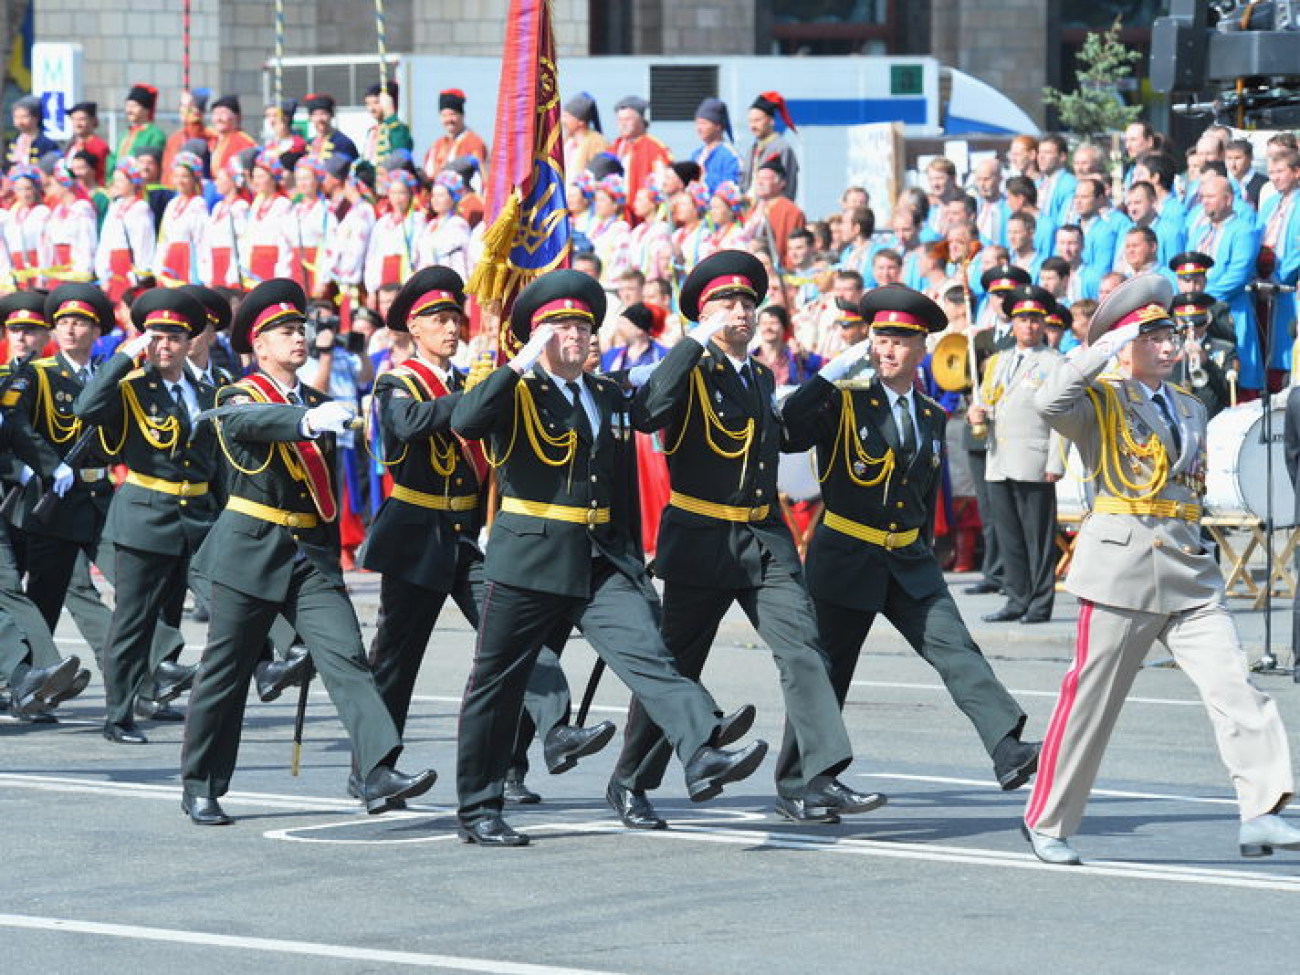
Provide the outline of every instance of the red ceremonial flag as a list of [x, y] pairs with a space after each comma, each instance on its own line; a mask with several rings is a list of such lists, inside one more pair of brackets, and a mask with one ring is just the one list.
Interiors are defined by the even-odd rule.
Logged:
[[499, 302], [503, 321], [498, 348], [505, 352], [512, 341], [507, 312], [516, 294], [525, 284], [546, 272], [567, 265], [570, 249], [570, 224], [565, 199], [562, 135], [552, 16], [549, 0], [510, 0], [486, 201], [484, 252], [466, 287], [486, 307]]

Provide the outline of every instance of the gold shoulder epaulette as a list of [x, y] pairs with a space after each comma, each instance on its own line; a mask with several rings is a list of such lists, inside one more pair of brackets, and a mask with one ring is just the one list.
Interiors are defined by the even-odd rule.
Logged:
[[139, 367], [134, 369], [125, 376], [123, 377], [123, 381], [133, 381], [141, 378], [145, 375], [145, 371], [144, 367]]
[[48, 356], [33, 361], [31, 365], [36, 367], [47, 368], [53, 367], [57, 365], [57, 357], [53, 356]]

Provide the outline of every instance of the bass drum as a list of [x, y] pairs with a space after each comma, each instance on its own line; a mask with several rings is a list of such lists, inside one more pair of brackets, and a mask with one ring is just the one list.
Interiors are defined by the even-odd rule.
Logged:
[[[782, 453], [779, 457], [777, 479], [778, 491], [792, 502], [818, 501], [821, 496], [821, 488], [817, 476], [815, 450], [809, 450], [797, 453]], [[784, 386], [778, 388], [775, 393], [778, 404], [783, 403], [786, 398], [796, 390], [798, 386]]]
[[[1262, 401], [1258, 400], [1219, 412], [1208, 424], [1205, 508], [1208, 515], [1215, 517], [1237, 517], [1263, 521], [1267, 512], [1266, 453], [1261, 439], [1263, 426]], [[1283, 443], [1284, 408], [1279, 405], [1272, 408], [1272, 436], [1269, 448], [1272, 453], [1272, 507], [1275, 527], [1295, 526], [1295, 494], [1287, 472]]]

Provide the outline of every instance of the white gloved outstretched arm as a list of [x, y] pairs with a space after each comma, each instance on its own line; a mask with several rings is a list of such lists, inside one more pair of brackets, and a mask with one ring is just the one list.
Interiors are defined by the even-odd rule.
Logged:
[[867, 338], [856, 343], [839, 353], [828, 363], [822, 367], [818, 374], [824, 379], [830, 382], [835, 382], [844, 378], [852, 371], [869, 352], [871, 339]]
[[720, 331], [725, 327], [727, 320], [725, 313], [718, 313], [698, 325], [686, 334], [685, 338], [695, 341], [700, 345], [705, 346]]
[[515, 373], [521, 376], [535, 365], [547, 345], [554, 334], [554, 326], [548, 323], [544, 323], [533, 330], [529, 340], [512, 360], [507, 364]]
[[307, 410], [303, 420], [303, 432], [310, 438], [314, 438], [325, 432], [340, 434], [347, 432], [356, 413], [355, 405], [338, 401], [330, 401]]

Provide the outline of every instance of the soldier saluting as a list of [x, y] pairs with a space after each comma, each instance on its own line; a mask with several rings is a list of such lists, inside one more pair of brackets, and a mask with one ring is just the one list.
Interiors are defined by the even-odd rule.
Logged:
[[[180, 290], [154, 289], [143, 294], [132, 306], [132, 321], [141, 334], [124, 344], [103, 364], [75, 400], [74, 409], [84, 423], [98, 427], [104, 452], [128, 466], [128, 475], [110, 505], [103, 536], [113, 544], [115, 604], [105, 643], [103, 664], [108, 712], [103, 735], [113, 742], [143, 744], [148, 739], [136, 728], [133, 711], [137, 696], [152, 691], [151, 675], [163, 661], [151, 658], [170, 649], [153, 638], [159, 617], [174, 628], [181, 624], [190, 559], [215, 519], [218, 511], [210, 486], [218, 475], [216, 447], [210, 428], [192, 429], [195, 415], [214, 404], [215, 388], [189, 380], [186, 363], [191, 338], [206, 327], [206, 310], [196, 298]], [[144, 353], [146, 360], [138, 369], [135, 360]]]
[[626, 401], [616, 383], [582, 373], [594, 326], [605, 318], [605, 295], [598, 282], [579, 272], [561, 269], [544, 275], [521, 292], [511, 312], [511, 328], [525, 344], [516, 357], [468, 391], [454, 409], [452, 427], [462, 438], [484, 438], [488, 459], [497, 466], [503, 504], [491, 530], [484, 570], [487, 581], [476, 654], [461, 710], [458, 769], [460, 835], [466, 843], [519, 846], [529, 842], [501, 819], [502, 789], [526, 682], [539, 646], [558, 622], [572, 622], [634, 694], [671, 743], [685, 766], [687, 788], [693, 801], [708, 800], [757, 769], [768, 747], [761, 740], [737, 751], [724, 751], [712, 699], [700, 684], [679, 674], [659, 634], [649, 583], [627, 525], [610, 516], [624, 477], [626, 441], [615, 436], [615, 425], [627, 427]]
[[[420, 270], [401, 288], [386, 317], [389, 330], [411, 334], [414, 354], [377, 380], [375, 391], [383, 440], [383, 457], [395, 481], [392, 493], [377, 514], [360, 557], [363, 568], [382, 574], [378, 626], [369, 657], [377, 683], [399, 731], [403, 731], [421, 661], [445, 601], [450, 596], [471, 624], [478, 627], [483, 593], [483, 557], [476, 543], [487, 503], [488, 465], [481, 443], [459, 439], [451, 430], [452, 412], [463, 396], [464, 380], [451, 365], [465, 323], [463, 280], [453, 269], [437, 266]], [[533, 723], [545, 731], [545, 754], [550, 771], [562, 771], [608, 744], [616, 729], [608, 720], [588, 729], [568, 727], [569, 691], [555, 650], [562, 650], [569, 626], [565, 623], [539, 658], [526, 700], [533, 708]], [[512, 795], [525, 796], [522, 774], [513, 769], [507, 783]]]
[[[993, 761], [996, 780], [1005, 791], [1021, 787], [1035, 771], [1038, 746], [1019, 740], [1027, 716], [998, 679], [965, 626], [933, 550], [932, 537], [945, 433], [945, 411], [914, 388], [916, 371], [926, 354], [926, 334], [944, 330], [948, 320], [938, 305], [923, 294], [901, 285], [888, 285], [870, 291], [861, 301], [862, 317], [871, 324], [871, 337], [840, 354], [786, 401], [783, 411], [789, 442], [794, 449], [817, 448], [825, 513], [808, 550], [807, 578], [822, 641], [831, 661], [831, 679], [841, 706], [847, 696], [859, 656], [876, 616], [883, 614], [921, 657], [938, 671], [955, 703], [973, 724]], [[878, 378], [865, 388], [835, 385], [871, 350]]]
[[369, 813], [380, 813], [431, 788], [437, 775], [431, 769], [408, 777], [392, 767], [403, 746], [366, 663], [357, 616], [347, 595], [340, 566], [333, 436], [349, 428], [355, 409], [298, 382], [297, 370], [307, 359], [305, 296], [298, 283], [274, 278], [258, 286], [243, 300], [233, 324], [232, 348], [255, 357], [258, 371], [219, 392], [218, 405], [236, 408], [216, 418], [218, 444], [228, 464], [229, 500], [195, 557], [196, 569], [211, 582], [212, 607], [209, 637], [191, 699], [182, 756], [183, 809], [196, 825], [223, 825], [231, 822], [217, 800], [227, 792], [236, 761], [248, 686], [273, 618], [283, 611], [302, 636], [350, 738], [362, 782], [361, 795]]
[[[883, 795], [856, 793], [833, 778], [851, 763], [851, 745], [835, 697], [794, 541], [777, 505], [777, 469], [783, 434], [771, 370], [749, 356], [758, 296], [766, 294], [767, 276], [762, 264], [747, 251], [720, 251], [698, 264], [681, 288], [682, 316], [701, 323], [661, 361], [633, 399], [633, 422], [642, 432], [662, 431], [672, 490], [660, 527], [654, 574], [664, 580], [663, 638], [683, 675], [699, 678], [721, 620], [732, 603], [737, 601], [777, 659], [787, 712], [787, 733], [799, 744], [777, 768], [778, 814], [799, 822], [834, 822], [841, 813], [865, 812], [884, 803]], [[633, 701], [624, 748], [610, 786], [610, 799], [626, 825], [637, 828], [664, 828], [644, 793], [659, 786], [670, 753], [659, 730], [639, 699]]]
[[[1287, 735], [1275, 703], [1250, 683], [1246, 656], [1225, 602], [1222, 575], [1200, 535], [1207, 442], [1206, 410], [1197, 397], [1169, 383], [1180, 345], [1168, 312], [1173, 289], [1165, 278], [1146, 273], [1121, 284], [1093, 315], [1087, 348], [1073, 358], [1061, 361], [1036, 394], [1033, 404], [1057, 432], [1074, 442], [1098, 495], [1080, 530], [1065, 588], [1081, 601], [1075, 658], [1060, 687], [1022, 827], [1038, 859], [1053, 864], [1076, 864], [1081, 861], [1068, 839], [1079, 825], [1110, 734], [1142, 660], [1155, 640], [1163, 642], [1205, 701], [1221, 756], [1235, 789], [1240, 813], [1239, 848], [1243, 856], [1267, 856], [1276, 848], [1300, 850], [1300, 831], [1278, 815], [1295, 792]], [[1112, 357], [1118, 361], [1118, 373], [1106, 371]]]

